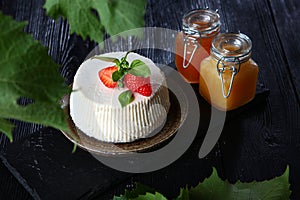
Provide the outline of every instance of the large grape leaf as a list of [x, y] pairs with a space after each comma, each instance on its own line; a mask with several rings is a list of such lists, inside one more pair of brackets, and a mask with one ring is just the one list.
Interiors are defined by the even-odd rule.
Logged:
[[[51, 126], [63, 130], [68, 130], [65, 112], [60, 108], [59, 101], [64, 95], [68, 93], [69, 89], [64, 83], [63, 77], [59, 74], [58, 65], [53, 62], [51, 58], [47, 53], [47, 49], [43, 47], [40, 43], [34, 40], [31, 35], [26, 34], [23, 30], [27, 22], [16, 22], [11, 17], [3, 15], [0, 11], [0, 99], [0, 131], [6, 134], [12, 141], [12, 131], [13, 127], [8, 119], [14, 119]], [[20, 98], [27, 99], [27, 105], [19, 105]]]
[[70, 32], [75, 33], [81, 36], [85, 39], [89, 36], [93, 40], [99, 43], [102, 42], [103, 38], [104, 28], [108, 34], [113, 35], [117, 34], [124, 31], [144, 26], [144, 16], [145, 12], [146, 0], [74, 0], [46, 0], [44, 7], [46, 10], [48, 15], [55, 19], [61, 16], [67, 19], [70, 25]]
[[[213, 168], [213, 172], [211, 176], [207, 178], [202, 182], [201, 182], [195, 187], [190, 188], [186, 187], [180, 189], [180, 195], [174, 200], [197, 200], [201, 199], [208, 200], [233, 200], [231, 199], [240, 200], [250, 199], [253, 200], [282, 200], [289, 199], [291, 192], [289, 188], [290, 186], [288, 179], [289, 175], [289, 169], [288, 167], [282, 176], [276, 177], [271, 180], [258, 182], [254, 181], [250, 183], [243, 183], [239, 181], [234, 184], [230, 184], [228, 181], [220, 179], [215, 168]], [[131, 191], [126, 190], [125, 195], [121, 195], [120, 197], [114, 197], [114, 200], [142, 200], [146, 199], [157, 200], [162, 200], [166, 199], [163, 195], [146, 186], [140, 185], [142, 184], [137, 184], [137, 187]]]
[[271, 180], [259, 182], [254, 181], [250, 183], [243, 183], [239, 181], [235, 184], [231, 184], [227, 181], [223, 181], [218, 177], [216, 169], [214, 167], [212, 175], [209, 178], [205, 179], [203, 183], [199, 183], [195, 188], [191, 188], [189, 192], [189, 200], [196, 200], [200, 199], [213, 200], [220, 200], [218, 199], [227, 200], [233, 200], [231, 199], [240, 200], [248, 199], [255, 200], [276, 200], [289, 199], [290, 193], [291, 193], [289, 188], [290, 186], [288, 179], [289, 173], [289, 168], [287, 168], [284, 174]]
[[166, 200], [168, 199], [161, 194], [157, 192], [153, 193], [155, 194], [149, 193], [144, 194], [146, 195], [139, 195], [138, 197], [131, 199], [134, 200]]
[[181, 188], [180, 191], [180, 193], [178, 197], [174, 199], [177, 200], [189, 200], [189, 192], [188, 187], [184, 187], [186, 188]]

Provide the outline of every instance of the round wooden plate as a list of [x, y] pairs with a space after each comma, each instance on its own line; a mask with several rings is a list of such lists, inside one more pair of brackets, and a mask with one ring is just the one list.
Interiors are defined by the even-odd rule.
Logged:
[[127, 154], [131, 152], [140, 152], [149, 151], [149, 150], [166, 141], [177, 132], [186, 117], [185, 109], [180, 109], [180, 104], [174, 93], [169, 90], [170, 101], [171, 105], [167, 117], [166, 121], [164, 125], [160, 131], [154, 135], [150, 137], [137, 140], [132, 142], [124, 143], [114, 143], [104, 142], [96, 139], [87, 135], [78, 128], [75, 125], [70, 115], [69, 108], [69, 96], [66, 96], [63, 101], [63, 108], [68, 115], [68, 123], [71, 132], [67, 132], [63, 131], [62, 132], [67, 138], [73, 142], [75, 142], [75, 138], [76, 138], [78, 146], [84, 149], [93, 153], [104, 155], [114, 155]]

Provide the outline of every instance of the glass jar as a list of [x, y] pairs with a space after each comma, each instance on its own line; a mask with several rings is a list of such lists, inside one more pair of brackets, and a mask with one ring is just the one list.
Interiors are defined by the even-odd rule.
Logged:
[[233, 110], [249, 102], [255, 97], [256, 91], [256, 84], [258, 76], [258, 65], [251, 59], [252, 43], [249, 37], [241, 33], [226, 33], [224, 34], [220, 34], [216, 37], [214, 39], [212, 43], [211, 52], [210, 56], [206, 58], [201, 62], [200, 71], [200, 78], [199, 89], [201, 96], [213, 106], [221, 110]]
[[178, 33], [176, 37], [175, 48], [175, 63], [176, 67], [180, 74], [184, 77], [187, 82], [192, 83], [199, 83], [199, 67], [202, 60], [208, 56], [210, 51], [212, 40], [220, 31], [220, 19], [219, 15], [216, 11], [205, 9], [200, 9], [190, 11], [183, 16], [182, 23], [182, 31]]

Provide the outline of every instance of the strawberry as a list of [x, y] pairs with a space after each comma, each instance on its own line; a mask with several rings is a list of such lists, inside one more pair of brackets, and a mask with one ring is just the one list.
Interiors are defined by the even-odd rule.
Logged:
[[150, 77], [145, 78], [140, 76], [136, 76], [131, 74], [126, 74], [124, 78], [124, 83], [127, 88], [133, 92], [137, 92], [142, 95], [145, 96], [151, 96], [152, 92], [152, 88], [150, 82]]
[[106, 87], [111, 88], [115, 88], [117, 86], [117, 82], [114, 82], [112, 78], [112, 74], [119, 69], [115, 66], [111, 66], [100, 70], [98, 73], [98, 75], [101, 81]]
[[147, 97], [151, 96], [152, 92], [152, 87], [150, 83], [146, 84], [140, 87], [136, 90], [136, 92], [144, 96], [148, 96]]
[[150, 83], [150, 79], [151, 71], [149, 67], [142, 61], [137, 59], [132, 61], [130, 64], [127, 60], [127, 56], [132, 51], [128, 51], [125, 56], [120, 59], [111, 57], [99, 56], [95, 56], [91, 59], [98, 59], [102, 61], [115, 63], [115, 66], [108, 67], [103, 69], [98, 72], [98, 75], [101, 81], [106, 87], [110, 88], [114, 88], [118, 86], [123, 88], [124, 84], [129, 90], [126, 91], [120, 94], [118, 98], [120, 103], [123, 107], [129, 104], [133, 99], [133, 93], [136, 92], [142, 95], [147, 96], [151, 96], [152, 92], [152, 87]]
[[137, 76], [130, 74], [126, 74], [124, 78], [124, 83], [127, 88], [133, 92], [134, 92], [140, 87], [146, 84], [150, 83], [150, 77], [145, 78], [143, 77]]

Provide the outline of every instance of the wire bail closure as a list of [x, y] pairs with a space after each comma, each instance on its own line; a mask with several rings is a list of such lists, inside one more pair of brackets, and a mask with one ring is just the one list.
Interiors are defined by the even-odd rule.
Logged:
[[[217, 69], [222, 86], [222, 93], [224, 98], [229, 98], [230, 95], [232, 90], [232, 86], [234, 81], [235, 75], [239, 72], [240, 68], [240, 62], [239, 58], [235, 57], [228, 57], [224, 56], [218, 60], [217, 65]], [[226, 70], [230, 70], [231, 72], [231, 78], [229, 87], [227, 90], [227, 94], [225, 91], [225, 81], [223, 75]], [[233, 65], [227, 64], [226, 66], [225, 62], [228, 63], [228, 62], [233, 63]]]
[[[184, 34], [183, 41], [184, 48], [183, 57], [183, 63], [182, 65], [184, 69], [188, 68], [197, 54], [197, 49], [202, 45], [203, 39], [213, 37], [220, 32], [220, 17], [216, 10], [210, 10], [207, 6], [206, 8], [198, 9], [191, 10], [183, 15], [182, 22], [182, 30]], [[190, 54], [190, 57], [187, 61], [187, 54]]]
[[[195, 34], [194, 32], [190, 32], [193, 34], [188, 34], [184, 37], [183, 41], [184, 45], [183, 60], [183, 68], [185, 69], [189, 66], [192, 61], [193, 58], [196, 51], [200, 46], [202, 43], [201, 33], [200, 32], [196, 32], [198, 33], [200, 37], [197, 38], [195, 37], [190, 36]], [[189, 59], [187, 64], [186, 65], [187, 49], [187, 45], [189, 45], [189, 42], [193, 42], [192, 43], [194, 47], [191, 55]], [[200, 45], [197, 40], [200, 39]]]

